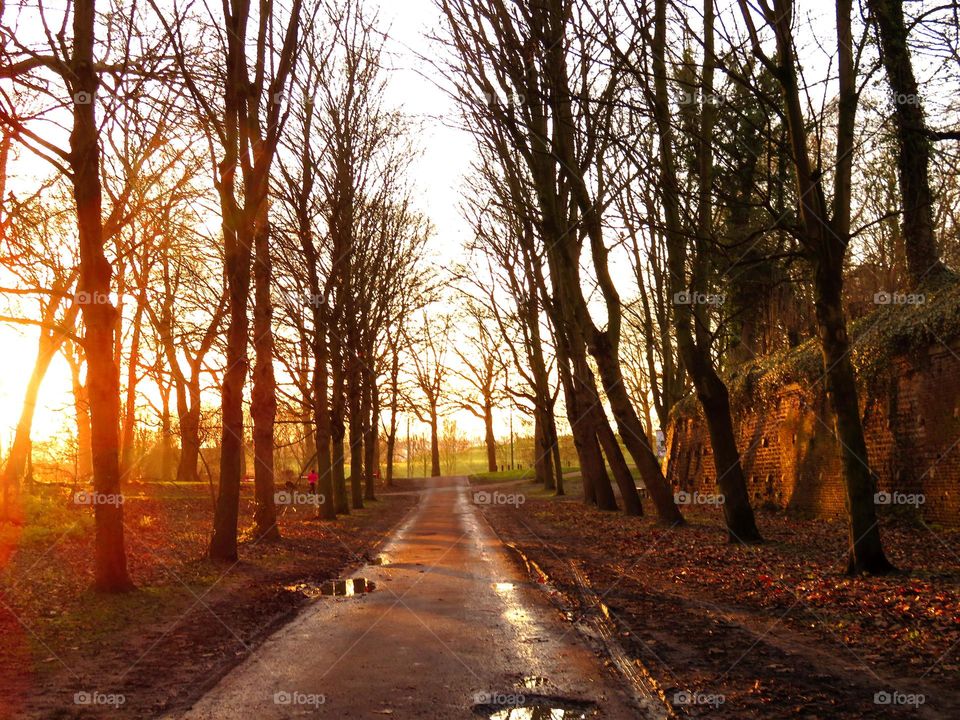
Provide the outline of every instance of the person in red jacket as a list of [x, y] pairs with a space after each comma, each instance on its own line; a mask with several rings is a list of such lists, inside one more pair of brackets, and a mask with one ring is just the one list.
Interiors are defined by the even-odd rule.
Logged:
[[317, 472], [314, 470], [312, 468], [308, 475], [309, 490], [311, 494], [316, 494], [316, 489], [318, 478]]

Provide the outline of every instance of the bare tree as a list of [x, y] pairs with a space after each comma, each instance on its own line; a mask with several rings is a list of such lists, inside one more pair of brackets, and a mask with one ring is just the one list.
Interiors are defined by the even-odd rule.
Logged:
[[850, 344], [842, 296], [844, 259], [850, 237], [851, 185], [858, 92], [856, 84], [856, 53], [851, 24], [852, 0], [838, 0], [836, 9], [837, 107], [832, 203], [827, 201], [824, 174], [811, 158], [799, 78], [794, 31], [794, 6], [792, 0], [779, 0], [764, 8], [759, 18], [773, 33], [777, 53], [775, 59], [765, 53], [753, 12], [744, 0], [740, 0], [740, 9], [748, 31], [754, 57], [770, 70], [779, 83], [791, 150], [792, 170], [798, 193], [799, 238], [809, 254], [814, 274], [815, 310], [823, 358], [824, 376], [839, 446], [849, 517], [849, 572], [883, 574], [893, 569], [883, 550], [874, 503], [874, 478], [870, 468], [859, 407], [858, 391], [850, 354]]
[[451, 328], [451, 318], [445, 315], [432, 315], [429, 309], [422, 313], [422, 322], [411, 338], [411, 345], [416, 344], [418, 350], [412, 353], [413, 373], [417, 387], [422, 397], [422, 403], [418, 402], [412, 405], [412, 409], [421, 422], [429, 424], [430, 430], [430, 455], [431, 463], [430, 472], [432, 477], [439, 477], [442, 473], [440, 459], [439, 436], [439, 421], [446, 408], [446, 381], [450, 374], [448, 355], [450, 347], [449, 336]]

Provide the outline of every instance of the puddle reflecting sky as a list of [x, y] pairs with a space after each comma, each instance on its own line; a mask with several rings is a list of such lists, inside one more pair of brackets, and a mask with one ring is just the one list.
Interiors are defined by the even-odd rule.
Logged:
[[363, 578], [349, 578], [328, 581], [323, 583], [321, 587], [321, 594], [331, 596], [351, 596], [373, 591], [374, 587], [374, 583]]
[[566, 708], [553, 708], [545, 706], [534, 706], [530, 707], [514, 707], [501, 709], [489, 716], [491, 720], [584, 720], [589, 716], [582, 710], [573, 710]]

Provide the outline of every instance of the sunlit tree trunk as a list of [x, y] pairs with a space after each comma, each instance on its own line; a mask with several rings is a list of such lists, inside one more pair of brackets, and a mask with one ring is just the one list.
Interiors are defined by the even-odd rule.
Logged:
[[[27, 384], [13, 441], [6, 459], [2, 474], [3, 496], [2, 520], [21, 520], [17, 501], [20, 479], [24, 473], [31, 446], [32, 425], [40, 388], [53, 359], [64, 343], [65, 336], [51, 327], [56, 318], [57, 309], [61, 306], [58, 298], [53, 297], [46, 307], [42, 318], [36, 358]], [[67, 312], [62, 325], [64, 332], [72, 331], [79, 308], [75, 303]], [[89, 442], [86, 443], [85, 459], [89, 462]], [[58, 285], [55, 290], [59, 291], [70, 287]], [[68, 283], [72, 283], [76, 273], [71, 273]]]
[[[146, 288], [144, 279], [144, 285], [139, 290], [136, 308], [134, 314], [127, 367], [126, 388], [122, 429], [121, 470], [123, 477], [128, 478], [132, 470], [135, 440], [136, 420], [136, 400], [141, 338]], [[147, 276], [145, 268], [143, 275]]]
[[379, 412], [379, 394], [373, 370], [366, 371], [364, 419], [365, 417], [364, 438], [364, 465], [365, 469], [364, 486], [364, 500], [375, 500], [375, 475], [377, 471], [377, 455]]
[[274, 428], [277, 406], [275, 377], [273, 364], [274, 358], [274, 344], [272, 323], [273, 313], [271, 290], [273, 275], [269, 244], [270, 234], [267, 213], [267, 205], [264, 201], [257, 223], [255, 242], [254, 275], [255, 285], [254, 327], [254, 346], [256, 359], [253, 374], [251, 416], [253, 424], [254, 472], [256, 507], [254, 515], [254, 535], [266, 539], [276, 539], [280, 538], [274, 494], [275, 490]]
[[99, 82], [94, 67], [95, 21], [95, 0], [75, 0], [73, 17], [72, 88], [74, 92], [73, 125], [70, 137], [70, 162], [77, 217], [80, 264], [79, 293], [86, 293], [87, 302], [81, 305], [85, 329], [84, 347], [87, 363], [87, 381], [91, 418], [91, 441], [95, 493], [106, 498], [114, 498], [116, 502], [98, 502], [95, 506], [95, 589], [107, 592], [129, 591], [134, 587], [127, 570], [124, 535], [121, 495], [119, 456], [119, 423], [120, 405], [119, 368], [113, 360], [114, 334], [118, 320], [116, 309], [109, 300], [112, 269], [105, 255], [101, 211], [100, 157], [95, 98]]

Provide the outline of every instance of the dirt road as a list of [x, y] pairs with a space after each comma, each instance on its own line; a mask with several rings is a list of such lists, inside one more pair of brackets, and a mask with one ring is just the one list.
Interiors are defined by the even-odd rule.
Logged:
[[189, 719], [322, 717], [337, 718], [587, 718], [635, 719], [642, 716], [617, 676], [562, 617], [543, 592], [518, 569], [476, 508], [469, 484], [462, 478], [443, 478], [428, 484], [418, 505], [384, 548], [384, 564], [364, 567], [354, 576], [375, 583], [375, 590], [344, 597], [320, 597], [180, 717]]

